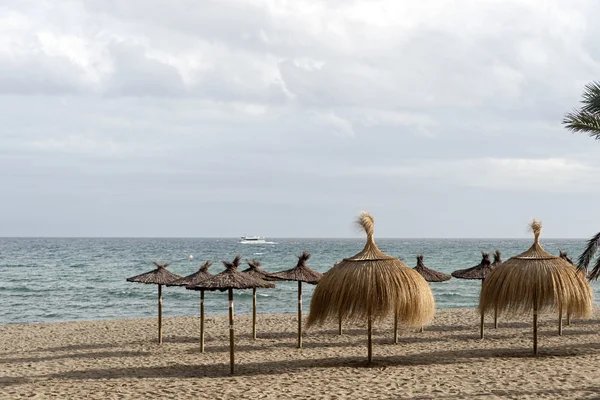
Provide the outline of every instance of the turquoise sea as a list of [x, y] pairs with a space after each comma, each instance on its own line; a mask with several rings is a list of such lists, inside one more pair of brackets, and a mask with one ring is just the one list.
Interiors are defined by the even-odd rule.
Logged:
[[[187, 275], [195, 271], [203, 260], [214, 260], [211, 273], [218, 273], [223, 269], [220, 260], [231, 260], [236, 254], [261, 260], [263, 269], [274, 272], [296, 266], [296, 255], [306, 249], [312, 256], [307, 266], [324, 273], [337, 261], [361, 251], [365, 239], [286, 239], [268, 238], [276, 244], [240, 244], [236, 238], [211, 239], [175, 238], [0, 238], [0, 294], [3, 306], [0, 310], [0, 323], [32, 323], [77, 320], [130, 318], [156, 316], [157, 286], [125, 282], [126, 278], [154, 269], [152, 261], [170, 262], [169, 270], [181, 275]], [[481, 259], [481, 251], [492, 252], [496, 249], [501, 250], [504, 260], [526, 250], [532, 243], [532, 239], [377, 239], [378, 246], [388, 254], [399, 257], [413, 268], [416, 264], [416, 254], [424, 254], [426, 266], [446, 273], [478, 264]], [[476, 307], [481, 282], [454, 279], [432, 285], [438, 308]], [[276, 289], [265, 289], [258, 292], [259, 313], [296, 313], [296, 297], [297, 283], [277, 283]], [[184, 288], [168, 287], [163, 290], [163, 311], [165, 316], [186, 315], [198, 315], [199, 293]], [[560, 250], [566, 250], [575, 260], [585, 246], [585, 240], [546, 239], [541, 242], [547, 251], [557, 255]], [[212, 292], [206, 294], [206, 309], [208, 314], [225, 314], [227, 310], [227, 293]], [[251, 308], [252, 291], [237, 291], [235, 295], [237, 313], [249, 313]], [[308, 310], [313, 286], [304, 285], [304, 308]], [[598, 299], [598, 283], [592, 284]]]

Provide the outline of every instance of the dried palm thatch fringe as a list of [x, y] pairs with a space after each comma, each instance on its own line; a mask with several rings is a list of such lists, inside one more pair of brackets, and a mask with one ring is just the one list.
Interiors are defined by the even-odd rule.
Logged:
[[493, 310], [510, 314], [525, 314], [533, 311], [534, 317], [534, 353], [537, 353], [537, 316], [539, 312], [550, 311], [561, 313], [565, 311], [574, 317], [589, 318], [592, 311], [592, 291], [586, 279], [568, 262], [545, 251], [539, 243], [539, 238], [541, 231], [541, 223], [535, 219], [531, 224], [531, 229], [534, 234], [534, 243], [527, 251], [504, 262], [502, 267], [495, 269], [488, 275], [483, 283], [480, 296], [479, 311], [483, 313]]
[[256, 278], [262, 279], [266, 281], [283, 281], [283, 279], [275, 277], [270, 273], [263, 270], [259, 268], [261, 264], [260, 261], [252, 259], [253, 260], [246, 260], [249, 267], [241, 272], [243, 272], [252, 276]]
[[417, 265], [413, 269], [419, 273], [427, 282], [441, 282], [446, 281], [451, 279], [451, 275], [436, 271], [428, 268], [424, 265], [423, 260], [423, 255], [417, 255]]
[[[373, 240], [374, 221], [369, 213], [363, 212], [358, 219], [358, 223], [367, 234], [367, 241], [363, 250], [354, 256], [343, 260], [327, 272], [318, 284], [313, 294], [307, 325], [323, 324], [330, 319], [336, 321], [343, 320], [353, 322], [368, 322], [369, 338], [372, 324], [394, 314], [397, 320], [411, 327], [418, 327], [428, 324], [433, 318], [435, 307], [434, 299], [429, 285], [420, 274], [399, 260], [380, 251]], [[371, 343], [369, 339], [369, 362], [371, 359]]]
[[[245, 273], [256, 278], [262, 279], [266, 281], [273, 280], [280, 280], [280, 279], [272, 277], [265, 271], [258, 267], [262, 264], [257, 260], [245, 260], [250, 267], [242, 272]], [[256, 332], [257, 310], [257, 305], [256, 288], [253, 288], [253, 296], [252, 329], [252, 333], [253, 339], [257, 338]]]
[[151, 271], [132, 277], [126, 279], [126, 281], [131, 282], [136, 282], [140, 283], [151, 284], [166, 285], [175, 280], [182, 277], [167, 270], [166, 267], [170, 264], [160, 264], [156, 262], [152, 262], [157, 268]]
[[189, 285], [185, 288], [192, 290], [204, 290], [215, 291], [213, 290], [225, 291], [231, 289], [273, 288], [274, 285], [263, 280], [237, 270], [241, 260], [241, 256], [237, 255], [232, 262], [223, 261], [223, 263], [226, 268], [224, 271], [194, 285]]
[[230, 372], [233, 376], [235, 363], [234, 348], [234, 313], [233, 290], [238, 289], [269, 288], [273, 288], [274, 285], [261, 279], [253, 277], [250, 275], [237, 270], [241, 260], [241, 256], [237, 255], [232, 262], [222, 261], [226, 268], [224, 271], [193, 286], [186, 286], [187, 289], [196, 290], [213, 290], [228, 291], [229, 309], [230, 355]]
[[205, 261], [201, 266], [198, 271], [194, 272], [195, 273], [189, 275], [182, 278], [176, 279], [165, 285], [167, 286], [183, 286], [194, 285], [213, 276], [208, 270], [212, 264], [212, 261]]
[[298, 258], [297, 265], [291, 269], [268, 274], [268, 278], [272, 280], [277, 280], [294, 281], [305, 282], [311, 284], [317, 284], [323, 275], [323, 274], [313, 270], [306, 266], [307, 259], [310, 259], [310, 253], [303, 251], [301, 255]]
[[482, 252], [482, 261], [477, 265], [473, 267], [465, 269], [457, 270], [451, 273], [453, 277], [461, 279], [467, 279], [482, 280], [486, 278], [486, 277], [493, 268], [488, 253]]
[[152, 262], [157, 268], [149, 272], [125, 279], [126, 281], [143, 283], [148, 284], [158, 284], [158, 343], [162, 345], [162, 286], [177, 279], [181, 278], [181, 276], [172, 273], [165, 268], [169, 265], [167, 264], [160, 264], [156, 262]]
[[574, 263], [571, 257], [569, 257], [567, 251], [560, 250], [559, 257], [570, 263], [572, 265], [574, 265]]
[[493, 254], [494, 259], [492, 263], [492, 269], [502, 265], [501, 253], [499, 250], [495, 250], [495, 251]]
[[[173, 281], [166, 286], [184, 286], [195, 285], [213, 276], [214, 275], [208, 272], [209, 267], [212, 265], [212, 261], [207, 261], [203, 263], [198, 271], [192, 274], [182, 278]], [[201, 353], [205, 353], [204, 338], [205, 337], [204, 320], [205, 315], [204, 308], [204, 290], [200, 290], [200, 341]]]

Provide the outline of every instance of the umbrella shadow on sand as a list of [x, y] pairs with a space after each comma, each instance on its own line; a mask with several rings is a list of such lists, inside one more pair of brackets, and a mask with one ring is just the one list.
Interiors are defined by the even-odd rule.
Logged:
[[[483, 348], [446, 351], [440, 351], [399, 355], [381, 355], [369, 365], [362, 356], [285, 360], [241, 363], [237, 374], [241, 376], [289, 374], [296, 371], [317, 368], [382, 368], [408, 366], [442, 365], [484, 363], [490, 358], [531, 358], [531, 351], [525, 350], [517, 351], [513, 348]], [[143, 367], [77, 370], [39, 376], [36, 378], [53, 379], [64, 379], [83, 380], [161, 378], [221, 378], [230, 376], [226, 363], [199, 365], [182, 364], [178, 365]], [[576, 349], [566, 346], [548, 347], [536, 358], [553, 357], [576, 357], [582, 354], [597, 353], [600, 349], [600, 344], [590, 343], [580, 343]]]

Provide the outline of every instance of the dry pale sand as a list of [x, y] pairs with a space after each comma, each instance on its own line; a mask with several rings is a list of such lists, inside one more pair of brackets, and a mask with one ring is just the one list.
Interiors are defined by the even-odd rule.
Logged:
[[156, 342], [156, 319], [147, 319], [18, 325], [0, 325], [0, 398], [121, 399], [174, 398], [183, 399], [252, 399], [299, 398], [322, 399], [362, 398], [383, 399], [400, 398], [481, 399], [600, 398], [600, 313], [598, 309], [591, 321], [575, 321], [558, 337], [556, 317], [549, 315], [540, 319], [540, 357], [531, 357], [531, 325], [529, 319], [502, 321], [499, 329], [494, 330], [488, 321], [486, 340], [479, 340], [478, 317], [473, 310], [438, 310], [434, 323], [423, 333], [402, 330], [399, 344], [392, 344], [391, 322], [375, 327], [374, 364], [366, 367], [366, 337], [364, 327], [349, 327], [338, 337], [336, 325], [310, 330], [304, 337], [304, 349], [296, 350], [295, 315], [259, 315], [259, 340], [250, 339], [251, 319], [246, 315], [237, 317], [237, 376], [229, 377], [227, 317], [209, 317], [207, 323], [206, 354], [199, 353], [198, 335], [199, 321], [197, 317], [165, 318], [165, 342], [160, 347]]

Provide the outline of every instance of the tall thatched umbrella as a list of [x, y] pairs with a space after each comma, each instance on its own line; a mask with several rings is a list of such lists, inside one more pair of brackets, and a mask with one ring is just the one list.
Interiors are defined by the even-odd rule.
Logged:
[[[252, 276], [256, 278], [261, 279], [267, 281], [280, 280], [270, 275], [265, 271], [258, 267], [262, 264], [258, 261], [253, 259], [254, 260], [245, 260], [250, 267], [243, 271], [241, 271]], [[256, 321], [257, 315], [256, 311], [257, 307], [256, 300], [256, 288], [253, 288], [253, 310], [252, 331], [252, 335], [253, 339], [256, 339]]]
[[[195, 285], [213, 276], [214, 275], [208, 272], [209, 267], [212, 265], [212, 261], [206, 261], [199, 269], [198, 271], [192, 274], [182, 278], [176, 280], [166, 285], [169, 286], [186, 286]], [[205, 315], [204, 310], [204, 290], [200, 290], [200, 332], [201, 352], [204, 353], [205, 351], [204, 340], [204, 336], [205, 331], [204, 326], [204, 319]]]
[[401, 261], [380, 251], [373, 240], [374, 222], [370, 213], [362, 212], [357, 222], [367, 234], [367, 241], [363, 250], [354, 256], [343, 260], [327, 272], [318, 284], [312, 297], [308, 325], [320, 324], [330, 319], [340, 320], [340, 318], [352, 321], [367, 321], [368, 331], [368, 362], [372, 361], [372, 321], [380, 321], [393, 313], [401, 321], [410, 326], [419, 327], [432, 321], [435, 310], [434, 298], [429, 286], [422, 276]]
[[[456, 278], [462, 279], [481, 280], [483, 284], [487, 275], [493, 270], [493, 267], [489, 257], [489, 253], [482, 252], [482, 261], [477, 265], [473, 267], [465, 269], [457, 270], [451, 273], [452, 276]], [[482, 312], [480, 322], [480, 336], [483, 340], [484, 334], [484, 315]], [[497, 321], [497, 312], [495, 315], [495, 321]], [[495, 326], [497, 326], [497, 322], [495, 322]]]
[[549, 309], [556, 310], [561, 314], [563, 309], [569, 313], [584, 318], [589, 318], [592, 310], [592, 291], [585, 277], [577, 273], [575, 268], [566, 261], [545, 251], [539, 243], [539, 238], [542, 226], [540, 222], [534, 220], [531, 224], [531, 228], [534, 233], [534, 243], [527, 251], [505, 261], [502, 267], [494, 270], [488, 275], [482, 286], [479, 305], [480, 312], [484, 313], [492, 309], [514, 313], [528, 313], [533, 311], [533, 352], [537, 355], [537, 335], [538, 313]]
[[153, 261], [153, 263], [157, 268], [151, 271], [132, 277], [125, 279], [129, 282], [136, 282], [148, 284], [158, 284], [158, 343], [162, 345], [162, 286], [167, 284], [174, 280], [181, 278], [181, 276], [172, 273], [165, 268], [170, 264], [159, 264]]
[[304, 250], [298, 258], [297, 264], [294, 268], [287, 270], [270, 274], [270, 276], [280, 280], [289, 281], [298, 281], [298, 334], [297, 347], [302, 349], [302, 282], [313, 284], [317, 284], [324, 274], [312, 270], [306, 266], [306, 261], [310, 258], [310, 254]]
[[[413, 269], [419, 273], [427, 282], [443, 282], [451, 279], [451, 275], [436, 271], [426, 267], [423, 262], [423, 255], [417, 255], [417, 265]], [[395, 325], [394, 329], [395, 333], [395, 343], [397, 340], [397, 322], [395, 319]], [[423, 332], [423, 327], [421, 327], [420, 331]]]
[[205, 280], [193, 286], [186, 286], [186, 288], [191, 290], [228, 291], [229, 305], [229, 320], [230, 342], [230, 373], [234, 374], [234, 314], [233, 291], [235, 289], [270, 288], [274, 288], [274, 285], [263, 280], [241, 272], [238, 269], [241, 258], [238, 254], [232, 262], [222, 261], [226, 268], [224, 271]]

